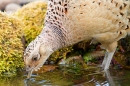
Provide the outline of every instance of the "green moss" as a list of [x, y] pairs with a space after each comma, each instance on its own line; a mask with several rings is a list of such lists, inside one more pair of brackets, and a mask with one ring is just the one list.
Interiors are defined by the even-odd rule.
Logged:
[[27, 43], [26, 45], [28, 45], [31, 41], [35, 39], [36, 37], [41, 31], [43, 27], [43, 24], [46, 11], [47, 7], [47, 3], [40, 1], [34, 1], [36, 2], [32, 2], [24, 6], [19, 10], [15, 13], [13, 15], [19, 18], [23, 22], [24, 26], [23, 31], [24, 29], [24, 33]]
[[17, 68], [19, 68], [23, 67], [23, 60], [22, 56], [23, 52], [23, 46], [21, 41], [22, 33], [22, 28], [21, 28], [22, 26], [19, 20], [11, 16], [10, 17], [4, 13], [0, 12], [0, 36], [1, 34], [0, 39], [0, 75], [6, 72], [10, 72], [13, 73], [17, 71]]
[[66, 59], [67, 58], [67, 54], [73, 51], [73, 50], [72, 46], [68, 47], [65, 47], [56, 51], [50, 56], [49, 60], [56, 62], [58, 58], [59, 59], [63, 59], [61, 58]]

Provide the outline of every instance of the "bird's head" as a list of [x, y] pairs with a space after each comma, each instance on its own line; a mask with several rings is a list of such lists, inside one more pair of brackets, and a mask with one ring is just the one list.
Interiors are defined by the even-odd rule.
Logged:
[[53, 51], [49, 46], [44, 43], [40, 43], [38, 42], [32, 41], [27, 47], [24, 53], [24, 61], [26, 68], [27, 73], [28, 71], [28, 78], [30, 78], [33, 70], [38, 70], [41, 66], [42, 68], [42, 66], [50, 55], [54, 52]]

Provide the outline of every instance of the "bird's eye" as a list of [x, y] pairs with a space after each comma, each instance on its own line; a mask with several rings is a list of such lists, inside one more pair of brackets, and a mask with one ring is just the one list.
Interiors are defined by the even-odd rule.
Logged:
[[37, 61], [38, 60], [37, 57], [33, 57], [32, 59], [33, 61]]
[[34, 55], [36, 56], [33, 56], [32, 60], [35, 61], [39, 60], [38, 59], [38, 55]]

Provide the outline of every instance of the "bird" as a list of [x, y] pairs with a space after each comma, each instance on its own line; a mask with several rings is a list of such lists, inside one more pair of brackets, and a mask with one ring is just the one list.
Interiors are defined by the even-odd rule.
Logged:
[[26, 67], [26, 71], [28, 71], [28, 76], [29, 78], [33, 71], [39, 69], [45, 62], [53, 52], [64, 47], [73, 45], [76, 43], [83, 41], [91, 41], [91, 43], [100, 43], [102, 48], [106, 50], [106, 51], [103, 62], [101, 64], [104, 71], [108, 70], [110, 65], [111, 60], [115, 52], [118, 45], [118, 41], [123, 38], [130, 33], [130, 25], [129, 27], [130, 21], [129, 13], [130, 0], [48, 0], [48, 5], [46, 15], [44, 22], [44, 27], [40, 34], [28, 45], [24, 52], [24, 62]]

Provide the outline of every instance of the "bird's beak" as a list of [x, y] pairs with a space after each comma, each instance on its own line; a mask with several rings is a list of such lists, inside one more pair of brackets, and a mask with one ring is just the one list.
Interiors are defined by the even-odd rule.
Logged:
[[31, 67], [26, 66], [27, 75], [27, 79], [31, 78], [32, 73], [34, 69], [35, 68], [29, 68]]
[[29, 70], [28, 72], [27, 79], [30, 79], [32, 74], [33, 70]]

